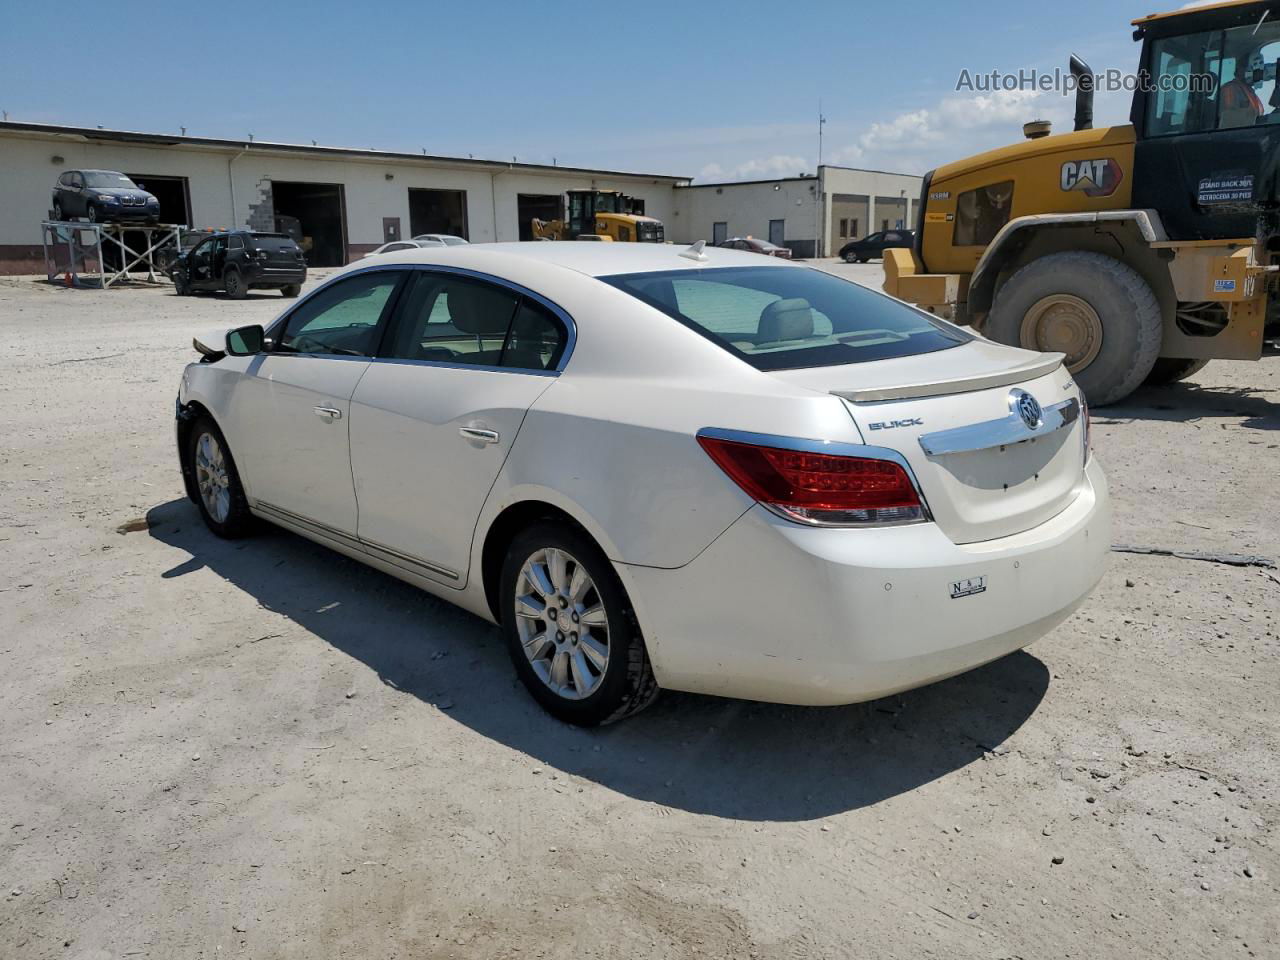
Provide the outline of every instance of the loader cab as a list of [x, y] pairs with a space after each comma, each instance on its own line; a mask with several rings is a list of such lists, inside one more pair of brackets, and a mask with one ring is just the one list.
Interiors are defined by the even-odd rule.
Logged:
[[1179, 11], [1135, 20], [1135, 37], [1143, 42], [1139, 76], [1149, 81], [1135, 92], [1131, 113], [1136, 138], [1133, 206], [1158, 209], [1171, 240], [1199, 240], [1253, 237], [1260, 207], [1278, 202], [1276, 169], [1280, 151], [1280, 88], [1277, 84], [1277, 67], [1280, 62], [1280, 2], [1246, 2]]
[[566, 222], [568, 227], [569, 236], [573, 238], [583, 234], [592, 234], [597, 233], [595, 219], [597, 214], [609, 214], [626, 213], [625, 203], [626, 199], [623, 195], [616, 191], [580, 190], [569, 190], [567, 194], [568, 214]]

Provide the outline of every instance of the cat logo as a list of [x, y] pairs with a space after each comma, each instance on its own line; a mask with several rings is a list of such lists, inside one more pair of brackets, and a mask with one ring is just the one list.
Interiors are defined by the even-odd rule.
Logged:
[[1109, 196], [1115, 192], [1122, 179], [1122, 172], [1118, 162], [1111, 158], [1100, 158], [1087, 160], [1063, 162], [1061, 169], [1060, 187], [1064, 191], [1080, 190], [1090, 197]]

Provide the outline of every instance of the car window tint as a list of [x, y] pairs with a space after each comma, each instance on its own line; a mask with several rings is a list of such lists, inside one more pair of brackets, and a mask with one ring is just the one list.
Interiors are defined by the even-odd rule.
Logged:
[[537, 370], [550, 370], [557, 366], [567, 344], [567, 332], [563, 324], [550, 310], [524, 297], [517, 311], [501, 360], [501, 366]]
[[417, 276], [382, 356], [389, 358], [498, 366], [519, 298], [516, 293], [501, 287], [467, 278], [421, 272]]
[[376, 348], [378, 324], [403, 271], [378, 271], [354, 276], [321, 290], [299, 306], [288, 318], [284, 332], [276, 349], [285, 352], [371, 356]]
[[243, 250], [243, 239], [239, 236], [233, 236], [229, 238], [228, 245], [231, 250]]
[[[782, 298], [776, 293], [708, 279], [680, 277], [671, 281], [675, 309], [680, 313], [695, 320], [698, 324], [728, 341], [748, 345], [753, 343], [757, 335], [761, 315], [769, 305]], [[814, 309], [813, 314], [815, 333], [831, 334], [831, 322], [824, 314]]]
[[698, 270], [686, 269], [600, 278], [675, 318], [758, 369], [771, 370], [824, 366], [915, 355], [954, 347], [972, 340], [969, 334], [888, 297], [819, 270], [775, 267], [727, 267]]

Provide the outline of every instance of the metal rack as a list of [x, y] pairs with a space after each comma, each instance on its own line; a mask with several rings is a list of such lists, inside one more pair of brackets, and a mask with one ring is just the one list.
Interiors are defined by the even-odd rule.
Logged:
[[[50, 281], [65, 275], [70, 285], [106, 288], [118, 282], [130, 280], [129, 271], [140, 266], [146, 268], [146, 282], [157, 283], [164, 269], [157, 261], [158, 252], [171, 244], [180, 251], [183, 225], [110, 222], [89, 222], [44, 220], [42, 224], [42, 240], [47, 276]], [[108, 269], [104, 255], [104, 241], [108, 250], [120, 249], [120, 270]], [[124, 238], [126, 232], [143, 234], [143, 250], [135, 250]]]

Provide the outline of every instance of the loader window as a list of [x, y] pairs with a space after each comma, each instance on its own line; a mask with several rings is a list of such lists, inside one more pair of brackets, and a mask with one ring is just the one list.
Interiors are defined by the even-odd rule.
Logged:
[[1148, 95], [1144, 134], [1151, 137], [1195, 133], [1280, 122], [1280, 99], [1276, 92], [1276, 60], [1280, 53], [1280, 22], [1264, 20], [1259, 24], [1158, 39], [1153, 42], [1150, 64], [1154, 89]]
[[957, 209], [953, 237], [953, 246], [982, 246], [990, 243], [1001, 228], [1010, 218], [1014, 185], [1012, 181], [1005, 181], [961, 193], [957, 198]]

